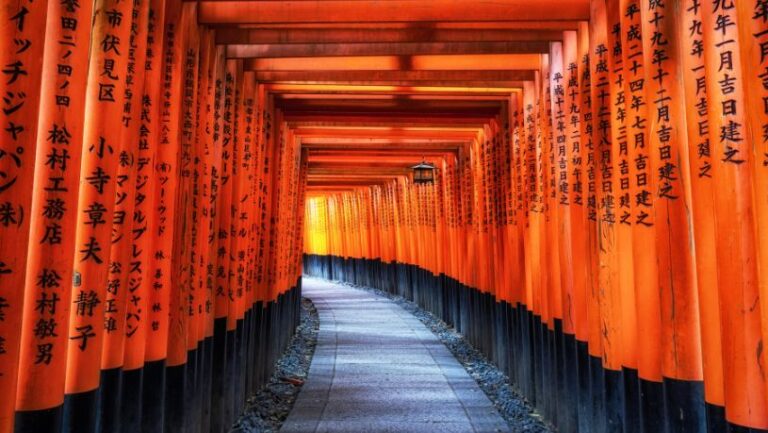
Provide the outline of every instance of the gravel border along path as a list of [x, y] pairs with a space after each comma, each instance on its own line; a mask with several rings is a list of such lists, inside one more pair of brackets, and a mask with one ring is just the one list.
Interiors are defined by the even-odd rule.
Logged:
[[275, 371], [266, 386], [255, 395], [249, 398], [246, 404], [246, 409], [233, 426], [229, 433], [273, 433], [278, 431], [290, 412], [298, 394], [306, 379], [316, 345], [319, 326], [319, 319], [317, 311], [312, 301], [306, 298], [301, 299], [301, 320], [296, 332], [288, 347], [277, 363]]

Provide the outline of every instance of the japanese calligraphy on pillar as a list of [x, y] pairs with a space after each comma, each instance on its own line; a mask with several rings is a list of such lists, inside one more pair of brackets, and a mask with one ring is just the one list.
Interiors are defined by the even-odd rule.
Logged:
[[608, 43], [610, 47], [609, 66], [611, 105], [611, 129], [613, 185], [616, 209], [615, 241], [617, 268], [617, 275], [621, 316], [622, 366], [637, 369], [637, 353], [636, 349], [637, 327], [634, 279], [634, 264], [632, 254], [621, 254], [622, 251], [632, 251], [633, 235], [632, 223], [633, 205], [631, 194], [629, 145], [627, 130], [627, 111], [626, 70], [623, 60], [623, 29], [621, 25], [621, 16], [623, 12], [620, 8], [619, 2], [611, 2], [607, 5]]
[[[730, 423], [768, 429], [768, 396], [766, 392], [766, 378], [762, 371], [765, 360], [760, 313], [751, 300], [760, 298], [757, 280], [758, 270], [754, 258], [757, 253], [754, 237], [755, 217], [752, 197], [754, 185], [749, 181], [758, 162], [753, 160], [747, 137], [747, 114], [745, 104], [742, 55], [737, 14], [737, 3], [733, 0], [701, 0], [701, 9], [709, 135], [712, 168], [713, 192], [717, 249], [717, 273], [720, 303], [724, 381], [724, 397], [729, 406], [726, 416]], [[760, 352], [763, 356], [745, 356]]]
[[203, 42], [201, 50], [198, 109], [198, 132], [196, 146], [196, 157], [199, 161], [196, 177], [197, 198], [197, 222], [199, 228], [195, 242], [197, 247], [194, 283], [196, 313], [200, 315], [198, 323], [198, 335], [201, 340], [212, 335], [213, 314], [211, 291], [207, 283], [208, 279], [208, 265], [211, 243], [210, 244], [213, 213], [210, 207], [211, 198], [212, 170], [215, 165], [213, 136], [215, 91], [216, 82], [215, 77], [217, 57], [217, 53], [213, 38], [213, 32], [205, 31], [200, 34]]
[[148, 300], [151, 288], [150, 267], [150, 255], [152, 251], [153, 213], [155, 177], [153, 173], [157, 138], [159, 110], [159, 85], [161, 77], [160, 58], [156, 55], [161, 51], [163, 31], [162, 21], [164, 5], [163, 1], [153, 0], [148, 2], [148, 8], [146, 20], [146, 49], [141, 57], [145, 60], [138, 65], [143, 71], [141, 99], [133, 102], [140, 109], [138, 117], [135, 121], [139, 123], [138, 146], [136, 153], [135, 186], [135, 195], [132, 218], [131, 241], [131, 255], [127, 288], [129, 300], [126, 305], [125, 326], [125, 352], [124, 369], [129, 370], [140, 368], [143, 364], [146, 347], [145, 342], [147, 327]]
[[178, 116], [170, 119], [169, 127], [177, 132], [170, 143], [178, 149], [175, 154], [176, 176], [175, 193], [168, 198], [175, 201], [174, 212], [170, 216], [172, 230], [169, 234], [174, 243], [170, 251], [169, 312], [168, 339], [166, 365], [175, 366], [185, 363], [187, 359], [187, 345], [190, 297], [191, 246], [194, 232], [190, 226], [193, 209], [192, 202], [194, 137], [196, 130], [196, 112], [199, 36], [195, 18], [197, 14], [196, 4], [182, 3], [176, 43], [174, 47], [174, 69], [172, 88], [178, 92], [171, 104], [176, 105]]
[[579, 50], [581, 56], [578, 67], [580, 96], [579, 101], [580, 107], [581, 142], [582, 154], [581, 159], [585, 169], [581, 172], [586, 176], [586, 196], [587, 216], [589, 221], [597, 221], [597, 200], [596, 196], [597, 186], [597, 176], [595, 162], [594, 128], [593, 103], [591, 84], [591, 67], [587, 27], [579, 30], [579, 44], [584, 47]]
[[164, 0], [150, 0], [146, 28], [146, 46], [143, 65], [139, 62], [138, 66], [144, 68], [142, 98], [133, 104], [141, 104], [138, 118], [139, 128], [137, 142], [135, 192], [131, 236], [131, 257], [127, 290], [129, 301], [126, 305], [125, 330], [126, 335], [124, 369], [131, 370], [141, 367], [144, 362], [148, 324], [149, 310], [153, 307], [150, 303], [150, 295], [153, 291], [152, 267], [151, 263], [153, 248], [155, 188], [156, 177], [154, 173], [159, 134], [160, 92], [162, 81], [162, 60]]
[[688, 139], [687, 151], [691, 175], [691, 192], [696, 261], [698, 294], [699, 298], [705, 397], [707, 403], [723, 407], [725, 403], [723, 388], [723, 361], [721, 341], [720, 305], [718, 291], [716, 234], [713, 195], [712, 155], [709, 134], [708, 106], [703, 35], [702, 0], [685, 0], [682, 4], [684, 12], [682, 25], [678, 24], [683, 61], [682, 70], [684, 85]]
[[634, 266], [634, 296], [627, 300], [632, 302], [638, 317], [643, 317], [643, 332], [637, 335], [637, 364], [640, 377], [657, 382], [661, 381], [661, 360], [658, 348], [660, 344], [660, 316], [656, 277], [657, 273], [655, 238], [653, 223], [654, 218], [651, 170], [648, 143], [648, 110], [646, 87], [644, 49], [642, 37], [642, 20], [639, 0], [623, 0], [620, 5], [621, 37], [623, 48], [625, 106], [626, 110], [627, 146], [629, 169], [630, 206], [632, 229], [632, 258]]
[[72, 286], [66, 389], [67, 394], [91, 391], [98, 387], [104, 324], [105, 287], [108, 279], [112, 221], [115, 199], [116, 175], [120, 151], [120, 138], [113, 128], [121, 121], [123, 114], [121, 99], [125, 91], [133, 2], [104, 0], [96, 2], [94, 12], [94, 26], [91, 36], [91, 51], [85, 107], [86, 118], [84, 130], [77, 216], [74, 270]]
[[[209, 96], [212, 113], [211, 144], [210, 154], [211, 156], [206, 174], [210, 179], [205, 181], [209, 186], [209, 198], [206, 204], [208, 210], [210, 221], [208, 229], [208, 252], [205, 261], [206, 277], [206, 288], [207, 292], [206, 299], [208, 309], [207, 314], [213, 318], [217, 317], [216, 297], [218, 252], [219, 206], [221, 162], [222, 156], [222, 114], [224, 95], [225, 61], [221, 47], [216, 50], [215, 62], [212, 80], [213, 94]], [[212, 332], [213, 321], [209, 321], [207, 332]]]
[[552, 68], [558, 68], [551, 71], [552, 86], [552, 103], [554, 138], [555, 162], [553, 171], [556, 175], [554, 179], [556, 186], [557, 201], [560, 206], [569, 206], [570, 200], [568, 177], [567, 142], [567, 124], [566, 105], [565, 95], [567, 83], [565, 75], [562, 53], [562, 43], [553, 43], [553, 49], [557, 49], [561, 55], [558, 56], [552, 55]]
[[0, 403], [0, 432], [11, 431], [13, 423], [14, 397], [16, 389], [25, 272], [29, 240], [31, 193], [34, 171], [35, 146], [37, 131], [37, 113], [40, 95], [40, 78], [44, 42], [46, 1], [16, 0], [4, 4], [0, 10], [0, 391], [5, 396]]
[[227, 317], [229, 300], [232, 295], [229, 281], [231, 252], [230, 247], [231, 219], [232, 183], [234, 139], [236, 67], [238, 63], [234, 60], [227, 60], [223, 88], [221, 139], [221, 168], [219, 180], [218, 212], [219, 222], [217, 233], [217, 253], [215, 293], [216, 301], [216, 318]]
[[237, 255], [239, 263], [238, 268], [238, 284], [244, 291], [244, 310], [250, 309], [253, 287], [252, 270], [255, 264], [252, 260], [255, 258], [251, 250], [254, 239], [253, 221], [255, 210], [255, 189], [256, 159], [254, 154], [256, 133], [256, 107], [257, 91], [254, 73], [244, 72], [243, 98], [242, 157], [240, 161], [241, 169], [241, 175], [239, 189], [239, 198], [241, 205], [238, 217], [238, 233]]
[[112, 369], [122, 366], [124, 361], [124, 345], [126, 333], [126, 305], [130, 302], [132, 310], [138, 309], [141, 299], [136, 294], [138, 287], [133, 279], [128, 280], [132, 270], [132, 264], [141, 253], [133, 249], [133, 226], [136, 195], [138, 160], [138, 144], [145, 68], [139, 66], [145, 65], [149, 0], [133, 0], [133, 5], [130, 37], [128, 41], [128, 61], [125, 73], [125, 88], [122, 98], [122, 127], [119, 131], [120, 149], [116, 179], [115, 207], [112, 220], [112, 235], [108, 279], [106, 287], [104, 327], [105, 340], [102, 352], [102, 369]]
[[230, 179], [231, 185], [230, 196], [228, 237], [229, 265], [228, 279], [229, 291], [228, 330], [235, 329], [236, 323], [240, 316], [241, 301], [243, 296], [243, 257], [238, 249], [240, 238], [239, 229], [241, 222], [241, 210], [245, 204], [241, 202], [241, 179], [247, 173], [243, 169], [244, 129], [245, 131], [244, 112], [243, 77], [242, 62], [235, 61], [232, 115], [233, 125], [232, 131], [231, 174]]
[[[47, 11], [45, 53], [43, 62], [35, 164], [34, 171], [36, 190], [32, 197], [29, 259], [24, 290], [26, 309], [21, 327], [22, 333], [18, 388], [16, 409], [20, 411], [37, 410], [59, 406], [63, 403], [69, 316], [70, 283], [72, 274], [79, 175], [84, 117], [84, 101], [86, 85], [92, 5], [73, 2], [49, 2]], [[58, 239], [45, 235], [55, 230], [61, 231]]]
[[[619, 146], [617, 136], [615, 141], [612, 132], [612, 96], [611, 67], [614, 56], [608, 35], [611, 30], [607, 14], [605, 0], [592, 1], [592, 12], [590, 23], [591, 78], [594, 154], [597, 173], [596, 186], [597, 216], [596, 226], [598, 288], [597, 297], [602, 329], [603, 365], [610, 370], [620, 369], [622, 364], [622, 344], [620, 330], [620, 314], [621, 300], [619, 288], [616, 231], [617, 214], [614, 185], [614, 179], [618, 176], [614, 168], [614, 146]], [[616, 422], [615, 417], [610, 417], [610, 422]]]
[[174, 229], [178, 176], [179, 126], [181, 115], [181, 83], [183, 79], [182, 66], [184, 33], [180, 24], [181, 16], [181, 4], [176, 1], [166, 1], [164, 7], [164, 22], [162, 52], [161, 92], [157, 101], [159, 108], [157, 120], [151, 118], [149, 124], [154, 126], [157, 121], [156, 131], [150, 131], [150, 134], [158, 134], [154, 169], [155, 183], [154, 224], [150, 270], [152, 281], [152, 288], [149, 298], [149, 310], [145, 361], [158, 361], [166, 358], [167, 353], [169, 306], [172, 287], [173, 271], [172, 264]]
[[582, 120], [579, 63], [579, 34], [575, 31], [565, 31], [563, 37], [563, 89], [565, 149], [565, 186], [568, 196], [568, 205], [563, 218], [569, 226], [568, 232], [563, 238], [563, 248], [571, 258], [563, 261], [565, 284], [567, 291], [564, 295], [564, 310], [566, 314], [563, 324], [581, 341], [587, 340], [585, 301], [587, 240], [585, 231], [586, 215], [585, 155], [582, 142]]
[[[702, 380], [698, 299], [695, 282], [694, 255], [692, 234], [693, 230], [690, 212], [690, 183], [686, 147], [688, 143], [685, 113], [684, 89], [681, 81], [683, 49], [677, 27], [679, 20], [675, 13], [681, 9], [680, 3], [674, 0], [669, 2], [641, 2], [642, 32], [644, 48], [646, 96], [648, 100], [649, 132], [648, 147], [654, 198], [656, 242], [658, 269], [658, 290], [660, 294], [662, 325], [662, 372], [665, 377], [687, 380]], [[671, 399], [667, 403], [668, 407], [676, 407], [677, 402]]]

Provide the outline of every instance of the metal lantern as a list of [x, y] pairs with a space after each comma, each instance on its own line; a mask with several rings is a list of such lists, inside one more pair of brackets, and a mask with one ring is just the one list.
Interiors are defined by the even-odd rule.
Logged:
[[413, 179], [414, 183], [421, 184], [430, 184], [434, 182], [434, 173], [435, 169], [434, 165], [430, 164], [423, 160], [422, 162], [416, 165], [411, 167], [413, 171]]

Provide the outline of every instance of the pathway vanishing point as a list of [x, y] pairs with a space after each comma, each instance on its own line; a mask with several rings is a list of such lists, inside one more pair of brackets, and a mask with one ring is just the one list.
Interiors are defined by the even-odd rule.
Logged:
[[280, 431], [286, 433], [320, 432], [357, 433], [386, 432], [442, 432], [510, 432], [505, 422], [476, 383], [438, 338], [415, 317], [388, 299], [354, 288], [317, 279], [305, 278], [303, 282], [303, 295], [311, 299], [317, 308], [320, 321], [317, 347], [311, 365], [308, 378], [299, 395], [293, 410]]

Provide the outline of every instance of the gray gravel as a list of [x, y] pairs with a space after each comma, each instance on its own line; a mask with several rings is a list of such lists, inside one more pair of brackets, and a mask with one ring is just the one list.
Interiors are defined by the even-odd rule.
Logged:
[[493, 364], [480, 352], [476, 349], [458, 332], [433, 314], [422, 309], [416, 304], [406, 299], [388, 292], [372, 288], [357, 286], [349, 283], [339, 282], [340, 284], [372, 292], [376, 294], [390, 299], [415, 316], [440, 339], [463, 366], [491, 401], [507, 423], [511, 431], [517, 433], [550, 433], [556, 431], [552, 426], [545, 422], [526, 399], [514, 390], [508, 377]]
[[307, 375], [317, 342], [317, 337], [319, 326], [319, 320], [317, 312], [312, 302], [306, 298], [302, 298], [301, 319], [297, 331], [286, 350], [278, 361], [274, 372], [266, 386], [255, 395], [248, 399], [245, 411], [235, 423], [230, 433], [272, 433], [278, 431], [290, 412]]

